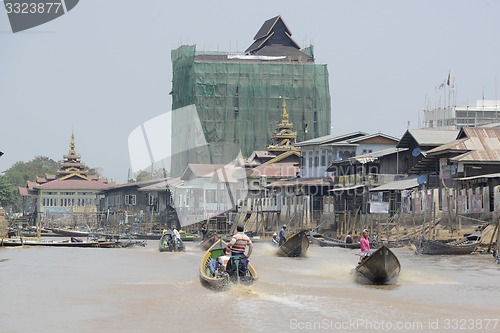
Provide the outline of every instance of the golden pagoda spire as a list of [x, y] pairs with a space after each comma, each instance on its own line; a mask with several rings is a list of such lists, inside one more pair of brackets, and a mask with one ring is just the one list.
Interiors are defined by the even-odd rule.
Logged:
[[72, 155], [76, 155], [75, 146], [74, 135], [73, 131], [72, 133], [70, 145], [70, 150], [69, 154]]
[[284, 97], [282, 100], [282, 124], [288, 124], [288, 120], [289, 120], [288, 114], [286, 108], [286, 101]]
[[273, 152], [297, 151], [301, 150], [299, 148], [294, 146], [296, 142], [297, 132], [293, 131], [293, 123], [289, 123], [289, 115], [286, 108], [286, 102], [285, 98], [282, 98], [282, 110], [281, 114], [282, 118], [280, 123], [276, 125], [276, 130], [271, 139], [271, 144], [266, 147], [266, 150]]

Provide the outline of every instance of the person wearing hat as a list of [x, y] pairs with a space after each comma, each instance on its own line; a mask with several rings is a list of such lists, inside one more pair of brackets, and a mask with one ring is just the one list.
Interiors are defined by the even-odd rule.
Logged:
[[362, 233], [362, 238], [360, 239], [360, 243], [361, 257], [363, 258], [369, 255], [370, 253], [370, 243], [368, 237], [368, 230], [366, 229], [364, 229]]
[[273, 233], [272, 239], [271, 241], [272, 245], [276, 246], [280, 244], [279, 243], [277, 236], [279, 235], [275, 232], [276, 233]]
[[287, 226], [285, 223], [279, 233], [279, 244], [280, 246], [286, 241], [287, 235], [286, 231], [287, 227]]
[[344, 240], [346, 244], [352, 244], [353, 242], [352, 235], [351, 237], [351, 232], [349, 231], [345, 238], [345, 240]]

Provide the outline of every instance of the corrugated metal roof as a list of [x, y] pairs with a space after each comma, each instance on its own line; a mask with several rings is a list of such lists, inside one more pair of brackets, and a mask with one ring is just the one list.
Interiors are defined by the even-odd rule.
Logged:
[[180, 178], [181, 177], [175, 177], [177, 178], [172, 178], [165, 181], [164, 181], [140, 188], [137, 190], [142, 191], [151, 191], [166, 190], [167, 188], [171, 188], [176, 187], [184, 183], [183, 182]]
[[357, 137], [360, 137], [368, 135], [367, 133], [358, 131], [359, 132], [354, 132], [346, 134], [340, 135], [334, 135], [332, 134], [312, 139], [300, 142], [295, 145], [297, 146], [304, 146], [318, 144], [324, 144], [338, 142], [343, 141]]
[[439, 130], [419, 129], [414, 130], [410, 130], [410, 132], [416, 141], [422, 146], [435, 145], [439, 145], [447, 143], [453, 140], [457, 137], [459, 130]]
[[386, 156], [400, 152], [408, 150], [408, 148], [397, 148], [391, 147], [393, 148], [389, 148], [369, 153], [360, 155], [342, 160], [332, 162], [331, 165], [343, 164], [350, 163], [350, 164], [355, 163], [359, 163], [364, 164], [368, 162], [371, 162], [381, 157]]
[[405, 179], [391, 182], [371, 189], [369, 191], [377, 192], [382, 191], [399, 190], [403, 190], [418, 187], [419, 185], [416, 177], [411, 179]]
[[472, 161], [483, 162], [500, 161], [500, 128], [463, 128], [460, 134], [461, 138], [441, 146], [428, 151], [428, 155], [438, 155], [444, 152], [450, 152], [463, 153], [450, 159], [452, 161], [470, 162]]
[[377, 137], [381, 137], [397, 142], [399, 142], [399, 138], [394, 137], [383, 133], [373, 133], [375, 134], [370, 134], [352, 139], [346, 140], [350, 143], [353, 143], [361, 141], [366, 140]]
[[472, 151], [467, 153], [466, 153], [450, 159], [450, 161], [461, 162], [500, 162], [500, 151]]
[[113, 186], [115, 184], [110, 184], [97, 181], [90, 181], [77, 179], [61, 180], [58, 179], [41, 185], [36, 186], [35, 189], [47, 190], [58, 189], [70, 189], [103, 190]]
[[427, 129], [409, 129], [403, 136], [397, 146], [401, 148], [408, 147], [411, 137], [415, 140], [419, 146], [439, 146], [450, 142], [456, 139], [459, 132], [458, 130], [449, 130]]
[[359, 162], [364, 163], [360, 161], [372, 159], [377, 159], [381, 157], [397, 153], [408, 150], [408, 148], [399, 148], [391, 147], [393, 148], [389, 148], [361, 155], [349, 158], [351, 160], [356, 160]]
[[189, 175], [189, 173], [192, 173], [195, 177], [196, 178], [209, 178], [213, 176], [213, 172], [218, 169], [224, 166], [224, 164], [188, 164], [187, 168], [186, 169], [181, 177], [181, 179], [185, 180]]
[[296, 179], [284, 180], [280, 180], [266, 186], [267, 187], [271, 187], [294, 186], [333, 186], [334, 182], [333, 178], [294, 178]]
[[360, 185], [348, 186], [333, 188], [335, 189], [328, 190], [328, 192], [332, 192], [345, 191], [351, 190], [359, 188], [366, 186], [361, 184]]
[[500, 173], [495, 173], [491, 174], [488, 174], [476, 176], [466, 177], [460, 178], [456, 178], [453, 180], [466, 181], [475, 179], [486, 178], [500, 178]]

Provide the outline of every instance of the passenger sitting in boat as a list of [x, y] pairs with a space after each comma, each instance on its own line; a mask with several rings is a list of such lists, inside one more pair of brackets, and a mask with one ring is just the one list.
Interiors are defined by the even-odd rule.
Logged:
[[345, 239], [345, 243], [348, 244], [352, 244], [353, 242], [353, 240], [350, 232], [346, 235]]
[[213, 277], [215, 277], [217, 271], [220, 270], [225, 270], [228, 262], [230, 258], [230, 249], [226, 247], [223, 251], [222, 255], [221, 255], [216, 259], [211, 260], [208, 264], [208, 267]]
[[230, 258], [230, 250], [229, 248], [225, 248], [223, 254], [217, 258], [217, 259], [219, 266], [220, 267], [222, 267], [225, 271], [226, 267], [226, 266]]
[[274, 233], [272, 237], [271, 243], [276, 246], [279, 245], [279, 240], [278, 242], [277, 235], [278, 237], [277, 233]]

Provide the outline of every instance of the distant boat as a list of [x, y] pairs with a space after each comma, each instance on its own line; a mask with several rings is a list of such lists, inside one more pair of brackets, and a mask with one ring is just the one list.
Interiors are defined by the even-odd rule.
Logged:
[[210, 236], [198, 245], [200, 248], [201, 249], [205, 251], [209, 249], [220, 237], [216, 234], [213, 234]]
[[293, 234], [287, 238], [287, 240], [278, 248], [277, 253], [279, 256], [296, 257], [300, 257], [304, 256], [309, 246], [309, 240], [306, 231], [300, 231], [300, 232]]
[[185, 251], [185, 246], [182, 240], [177, 238], [173, 235], [172, 231], [169, 230], [162, 235], [159, 242], [159, 251], [162, 252], [178, 252]]
[[438, 255], [465, 255], [470, 254], [475, 251], [481, 242], [481, 232], [476, 232], [457, 241], [447, 242], [440, 242], [438, 241], [421, 239], [418, 243], [416, 252], [417, 254]]
[[347, 243], [344, 241], [334, 238], [328, 237], [318, 233], [313, 232], [309, 232], [308, 235], [312, 242], [313, 243], [318, 245], [322, 247], [341, 247], [353, 249], [358, 249], [360, 248], [360, 244], [359, 242], [351, 243]]
[[91, 233], [88, 231], [84, 231], [71, 229], [63, 228], [51, 228], [52, 232], [58, 235], [70, 237], [88, 237]]
[[99, 243], [96, 241], [77, 241], [76, 239], [72, 239], [63, 241], [57, 240], [59, 241], [44, 240], [24, 238], [12, 238], [0, 239], [0, 246], [6, 247], [27, 246], [39, 246], [62, 247], [79, 247], [83, 248], [94, 247], [94, 248], [99, 247]]
[[[135, 239], [148, 240], [158, 240], [161, 238], [162, 234], [156, 233], [146, 233], [148, 234], [142, 233], [134, 233], [130, 235]], [[191, 241], [200, 241], [201, 239], [200, 235], [195, 234], [180, 232], [182, 242]]]
[[361, 261], [355, 269], [355, 271], [360, 282], [364, 279], [374, 284], [387, 284], [399, 275], [401, 268], [400, 262], [394, 253], [386, 246], [383, 245], [369, 256], [361, 260]]

